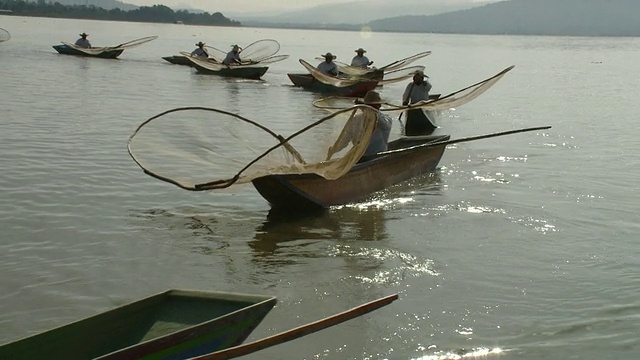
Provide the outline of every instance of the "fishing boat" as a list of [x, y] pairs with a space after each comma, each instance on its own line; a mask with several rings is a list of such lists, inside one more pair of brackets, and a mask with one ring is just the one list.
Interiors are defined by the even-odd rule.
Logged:
[[344, 175], [334, 180], [329, 180], [318, 175], [309, 173], [304, 174], [271, 175], [255, 178], [252, 182], [257, 191], [275, 208], [294, 209], [316, 209], [356, 202], [365, 198], [376, 192], [401, 182], [432, 171], [436, 168], [445, 150], [446, 141], [450, 139], [450, 135], [436, 135], [421, 137], [403, 137], [389, 143], [388, 150], [363, 159], [354, 166]]
[[[381, 67], [366, 67], [352, 66], [349, 64], [335, 60], [334, 61], [337, 65], [341, 77], [357, 78], [364, 79], [371, 79], [379, 81], [379, 86], [400, 81], [412, 76], [418, 70], [423, 71], [425, 66], [416, 66], [408, 67], [408, 65], [431, 54], [431, 51], [425, 51], [406, 58], [394, 61]], [[324, 58], [315, 58], [320, 61], [324, 61]]]
[[416, 110], [441, 111], [467, 103], [491, 87], [513, 67], [509, 67], [496, 75], [448, 95], [410, 105], [376, 109], [365, 104], [351, 102], [350, 107], [338, 109], [326, 108], [331, 114], [307, 125], [287, 136], [282, 136], [258, 122], [234, 113], [214, 108], [198, 107], [175, 108], [156, 115], [143, 122], [129, 138], [128, 149], [130, 156], [146, 174], [189, 191], [201, 191], [229, 189], [251, 182], [257, 190], [274, 208], [281, 207], [287, 209], [322, 208], [359, 201], [390, 186], [434, 170], [437, 166], [447, 145], [529, 131], [544, 130], [551, 127], [526, 128], [464, 138], [452, 139], [447, 135], [402, 136], [389, 143], [386, 150], [370, 155], [365, 155], [375, 132], [379, 111], [390, 111]]
[[193, 56], [183, 51], [182, 55], [190, 62], [192, 67], [196, 69], [198, 73], [228, 77], [250, 79], [260, 79], [267, 71], [270, 67], [263, 66], [259, 63], [255, 64], [250, 63], [248, 64], [234, 64], [226, 65], [213, 61]]
[[379, 81], [374, 79], [362, 79], [358, 81], [352, 82], [344, 86], [334, 85], [330, 83], [326, 83], [319, 80], [311, 74], [295, 73], [287, 73], [288, 76], [294, 86], [321, 93], [331, 94], [349, 97], [362, 97], [370, 90], [375, 89]]
[[72, 323], [0, 346], [0, 359], [25, 360], [45, 359], [49, 360], [126, 359], [186, 359], [236, 346], [242, 343], [276, 304], [276, 298], [268, 296], [217, 292], [209, 292], [172, 289]]
[[71, 55], [87, 57], [92, 57], [108, 59], [115, 59], [123, 53], [125, 49], [132, 48], [156, 39], [159, 36], [150, 36], [138, 39], [137, 39], [114, 46], [108, 47], [96, 47], [84, 48], [71, 43], [63, 42], [59, 45], [53, 45], [53, 47], [58, 53], [66, 55]]
[[124, 49], [120, 48], [114, 48], [106, 47], [86, 49], [81, 48], [76, 46], [72, 44], [61, 44], [59, 45], [54, 45], [53, 47], [58, 53], [66, 55], [72, 55], [88, 57], [93, 57], [107, 59], [115, 59], [123, 53]]

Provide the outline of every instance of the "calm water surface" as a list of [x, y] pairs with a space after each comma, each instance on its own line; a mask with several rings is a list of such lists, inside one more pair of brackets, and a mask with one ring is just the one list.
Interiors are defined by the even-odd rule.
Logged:
[[[0, 25], [13, 35], [10, 41], [0, 44], [0, 339], [2, 343], [40, 332], [169, 288], [188, 288], [276, 295], [280, 303], [250, 337], [256, 339], [304, 324], [395, 292], [400, 300], [378, 311], [327, 330], [245, 357], [249, 359], [433, 359], [480, 355], [510, 359], [635, 359], [640, 357], [640, 264], [637, 179], [640, 175], [640, 147], [637, 129], [640, 39], [473, 36], [372, 33], [204, 27], [29, 18], [0, 16]], [[283, 217], [270, 212], [268, 205], [251, 186], [234, 193], [191, 193], [144, 175], [126, 153], [126, 140], [142, 121], [172, 107], [205, 106], [236, 112], [286, 135], [324, 115], [310, 103], [321, 96], [291, 87], [286, 72], [304, 72], [297, 59], [311, 60], [329, 50], [347, 62], [361, 46], [378, 66], [428, 49], [434, 53], [421, 61], [437, 92], [446, 93], [482, 80], [513, 64], [517, 67], [488, 92], [467, 105], [444, 113], [439, 131], [460, 137], [531, 126], [552, 125], [552, 130], [460, 144], [447, 148], [438, 171], [374, 195], [369, 201], [302, 218]], [[201, 40], [224, 50], [234, 43], [245, 45], [262, 38], [277, 38], [289, 60], [272, 65], [262, 81], [240, 81], [195, 74], [194, 70], [165, 63], [160, 57], [190, 50]], [[63, 41], [71, 42], [85, 30], [95, 46], [106, 46], [156, 34], [158, 40], [124, 52], [119, 60], [90, 59], [59, 55], [50, 47]], [[405, 83], [385, 86], [381, 91], [384, 98], [398, 102]]]

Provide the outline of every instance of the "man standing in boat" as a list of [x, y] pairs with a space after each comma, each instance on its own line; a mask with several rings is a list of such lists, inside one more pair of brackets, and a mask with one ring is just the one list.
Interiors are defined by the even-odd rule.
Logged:
[[78, 35], [82, 38], [79, 38], [75, 43], [75, 45], [82, 48], [91, 48], [91, 45], [88, 39], [87, 40], [88, 34], [84, 33], [84, 32]]
[[[403, 134], [409, 136], [430, 135], [437, 127], [421, 108], [406, 110], [406, 117]], [[402, 102], [404, 106], [417, 103], [421, 101], [429, 99], [429, 92], [432, 86], [425, 76], [423, 72], [419, 70], [413, 75], [413, 80], [406, 88], [403, 95]]]
[[323, 56], [326, 60], [318, 64], [317, 69], [321, 72], [328, 75], [334, 76], [338, 76], [338, 69], [337, 65], [333, 61], [336, 57], [336, 56], [329, 52], [328, 52]]
[[354, 67], [366, 68], [374, 63], [371, 61], [363, 54], [367, 52], [363, 48], [359, 48], [355, 51], [357, 54], [352, 60], [350, 65]]
[[196, 44], [194, 44], [198, 47], [193, 51], [191, 52], [191, 56], [201, 57], [204, 58], [208, 58], [208, 54], [204, 48], [205, 43], [204, 43], [200, 41]]
[[222, 63], [227, 66], [233, 63], [237, 64], [241, 64], [241, 60], [239, 55], [240, 47], [237, 45], [233, 45], [232, 50], [228, 52], [225, 58]]
[[413, 77], [413, 81], [407, 85], [404, 92], [402, 100], [403, 105], [407, 105], [416, 103], [423, 100], [427, 100], [429, 97], [429, 91], [431, 90], [432, 86], [421, 70], [415, 72]]

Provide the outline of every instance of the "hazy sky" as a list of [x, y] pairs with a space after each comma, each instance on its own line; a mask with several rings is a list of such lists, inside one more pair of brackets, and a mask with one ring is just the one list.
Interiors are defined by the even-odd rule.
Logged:
[[[301, 9], [325, 4], [355, 2], [365, 2], [369, 0], [120, 0], [127, 3], [150, 6], [156, 4], [163, 4], [173, 8], [180, 7], [187, 7], [204, 10], [210, 12], [238, 12], [278, 11], [283, 11]], [[451, 2], [468, 3], [488, 1], [486, 0], [447, 0]], [[397, 2], [403, 2], [403, 0], [394, 0]]]

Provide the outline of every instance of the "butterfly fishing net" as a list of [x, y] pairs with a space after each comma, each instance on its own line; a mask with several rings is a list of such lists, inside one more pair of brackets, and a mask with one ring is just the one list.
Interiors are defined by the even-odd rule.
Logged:
[[76, 50], [84, 53], [90, 55], [97, 55], [107, 51], [122, 50], [138, 46], [156, 39], [159, 37], [157, 36], [151, 36], [134, 40], [114, 46], [106, 47], [98, 47], [84, 48], [71, 43], [66, 42], [62, 42], [63, 44], [68, 46]]
[[329, 179], [335, 179], [345, 174], [363, 156], [376, 125], [377, 112], [369, 106], [358, 105], [331, 114], [285, 137], [254, 121], [236, 114], [213, 108], [193, 107], [173, 109], [154, 116], [141, 124], [129, 139], [128, 150], [134, 161], [149, 175], [188, 190], [196, 191], [227, 188], [249, 182], [253, 179], [267, 175], [313, 173]]
[[0, 28], [0, 42], [4, 42], [8, 41], [11, 37], [10, 33], [6, 30], [2, 28]]
[[[430, 110], [437, 111], [446, 110], [466, 104], [479, 96], [494, 85], [507, 73], [515, 67], [511, 66], [493, 76], [464, 88], [435, 99], [424, 100], [408, 106], [404, 106], [396, 104], [391, 100], [384, 101], [380, 111], [403, 111], [409, 109], [421, 108], [425, 110]], [[333, 96], [317, 100], [313, 102], [314, 106], [325, 110], [332, 111], [344, 109], [353, 105], [354, 103], [363, 100], [350, 98]]]
[[370, 79], [347, 77], [336, 77], [323, 73], [307, 62], [301, 59], [298, 60], [312, 76], [317, 80], [325, 84], [331, 85], [337, 87], [345, 87], [352, 86], [363, 82], [372, 81], [376, 81]]
[[[283, 60], [289, 57], [289, 55], [282, 55], [274, 56], [280, 49], [280, 45], [276, 40], [270, 39], [262, 39], [240, 48], [239, 55], [243, 62], [258, 63], [272, 63]], [[212, 46], [205, 45], [204, 47], [208, 54], [210, 59], [212, 59], [220, 63], [225, 59], [227, 52], [223, 51]]]

